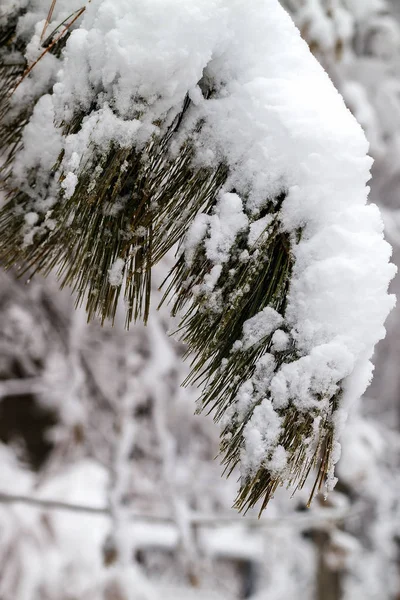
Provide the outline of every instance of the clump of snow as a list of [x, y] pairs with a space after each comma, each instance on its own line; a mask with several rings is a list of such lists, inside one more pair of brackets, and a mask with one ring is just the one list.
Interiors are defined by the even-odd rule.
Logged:
[[249, 232], [248, 241], [249, 247], [255, 246], [262, 241], [262, 235], [266, 230], [268, 226], [272, 222], [273, 218], [272, 215], [266, 215], [266, 216], [251, 223]]
[[290, 341], [290, 337], [284, 330], [279, 329], [274, 332], [272, 339], [272, 347], [275, 352], [281, 352], [288, 349]]
[[[255, 407], [251, 420], [245, 427], [246, 448], [241, 457], [242, 463], [242, 469], [245, 474], [256, 472], [261, 465], [265, 464], [266, 458], [273, 454], [277, 447], [279, 438], [282, 431], [283, 418], [279, 416], [269, 400], [265, 400], [263, 404]], [[280, 462], [282, 466], [283, 461], [278, 459], [276, 463]]]
[[61, 133], [54, 125], [55, 116], [51, 96], [49, 95], [43, 95], [36, 105], [31, 120], [24, 128], [22, 137], [23, 147], [18, 154], [13, 168], [14, 176], [26, 192], [31, 195], [32, 191], [26, 181], [27, 175], [31, 170], [35, 170], [36, 174], [38, 187], [47, 185], [48, 173], [52, 168], [60, 153], [63, 145]]
[[277, 445], [273, 452], [273, 453], [267, 464], [268, 464], [268, 468], [273, 475], [281, 474], [285, 469], [287, 465], [287, 459], [288, 453], [282, 445]]
[[204, 240], [206, 255], [207, 259], [216, 265], [220, 265], [228, 261], [237, 238], [237, 235], [248, 227], [248, 218], [243, 211], [243, 204], [241, 199], [237, 194], [231, 193], [225, 193], [220, 196], [214, 212], [211, 216], [201, 213], [195, 218], [185, 242], [185, 248], [186, 260], [191, 264], [198, 245]]
[[206, 289], [211, 292], [215, 287], [221, 274], [222, 270], [222, 264], [218, 264], [213, 266], [209, 274], [206, 275], [204, 279], [205, 289]]
[[78, 179], [75, 173], [69, 172], [68, 172], [64, 180], [61, 185], [62, 185], [62, 187], [65, 191], [65, 197], [70, 199], [73, 195], [75, 191], [76, 186], [78, 182]]
[[120, 286], [123, 281], [123, 277], [125, 262], [122, 258], [117, 258], [114, 262], [108, 273], [108, 278], [110, 285], [115, 286]]
[[283, 317], [277, 311], [270, 307], [267, 307], [250, 319], [245, 322], [243, 326], [243, 335], [242, 339], [243, 349], [246, 350], [253, 346], [261, 341], [277, 329], [283, 322]]
[[229, 259], [231, 250], [236, 240], [237, 236], [241, 231], [245, 230], [248, 224], [248, 219], [243, 210], [243, 206], [241, 198], [237, 194], [227, 193], [222, 195], [216, 207], [215, 213], [210, 217], [209, 224], [209, 235], [205, 241], [206, 255], [209, 260], [216, 264], [226, 263]]
[[34, 226], [37, 222], [39, 218], [38, 214], [34, 212], [30, 212], [26, 214], [24, 218], [25, 219], [25, 223], [30, 226]]
[[302, 357], [295, 361], [284, 364], [271, 381], [271, 394], [274, 406], [278, 408], [285, 408], [291, 400], [300, 411], [310, 410], [317, 405], [321, 405], [322, 401], [317, 399], [319, 394], [328, 399], [333, 397], [338, 390], [338, 386], [341, 381], [351, 374], [354, 367], [354, 357], [345, 346], [338, 343], [333, 342], [329, 344], [321, 344], [312, 349], [310, 354]]
[[[138, 132], [141, 126], [141, 122], [135, 119], [126, 121], [116, 116], [106, 103], [102, 108], [92, 113], [83, 120], [82, 126], [78, 133], [67, 135], [64, 142], [65, 146], [65, 155], [64, 164], [72, 170], [79, 171], [79, 166], [84, 159], [90, 162], [90, 157], [93, 156], [93, 148], [99, 148], [101, 152], [111, 147], [112, 142], [116, 142], [120, 148], [129, 148], [133, 146], [138, 139]], [[149, 126], [147, 131], [154, 132], [154, 126]]]

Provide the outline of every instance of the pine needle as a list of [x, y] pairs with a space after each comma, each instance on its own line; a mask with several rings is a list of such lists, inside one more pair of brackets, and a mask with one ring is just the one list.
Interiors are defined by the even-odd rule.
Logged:
[[44, 25], [40, 39], [41, 42], [43, 39], [49, 24], [51, 21], [52, 16], [57, 0], [52, 0], [52, 2]]

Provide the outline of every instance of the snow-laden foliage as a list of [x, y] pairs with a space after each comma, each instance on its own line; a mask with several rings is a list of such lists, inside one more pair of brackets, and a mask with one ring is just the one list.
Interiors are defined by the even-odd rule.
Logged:
[[[399, 593], [398, 552], [399, 445], [398, 424], [398, 318], [393, 310], [386, 341], [374, 358], [377, 372], [367, 398], [353, 408], [342, 438], [343, 452], [338, 468], [339, 489], [346, 494], [347, 504], [335, 490], [324, 503], [316, 501], [308, 512], [295, 512], [306, 503], [310, 489], [299, 490], [294, 501], [278, 490], [264, 517], [257, 522], [250, 517], [231, 522], [232, 514], [226, 512], [232, 500], [234, 480], [220, 480], [218, 462], [212, 460], [217, 447], [211, 420], [193, 417], [193, 389], [179, 389], [178, 382], [188, 374], [181, 362], [182, 347], [167, 340], [163, 329], [173, 327], [165, 312], [151, 315], [152, 329], [136, 327], [124, 334], [120, 314], [113, 330], [86, 325], [83, 313], [74, 314], [67, 294], [59, 294], [53, 281], [36, 279], [27, 287], [2, 274], [0, 280], [0, 438], [9, 445], [0, 449], [0, 491], [102, 507], [108, 505], [109, 492], [116, 486], [123, 505], [113, 524], [108, 516], [4, 502], [0, 495], [0, 596], [6, 600], [88, 600], [138, 600], [139, 593], [152, 600], [236, 600], [248, 597], [259, 600], [284, 600], [300, 597], [306, 600], [394, 600]], [[309, 1], [308, 30], [315, 30], [328, 7], [334, 14], [340, 7], [353, 25], [346, 44], [336, 43], [341, 30], [335, 28], [333, 45], [323, 44], [329, 33], [320, 35], [318, 49], [298, 20], [298, 9], [308, 4], [302, 0], [286, 1], [304, 35], [342, 93], [347, 84], [361, 91], [355, 113], [365, 128], [375, 162], [371, 196], [385, 206], [386, 229], [391, 241], [398, 245], [397, 215], [399, 154], [391, 144], [400, 131], [400, 122], [395, 108], [398, 58], [385, 24], [395, 31], [399, 27], [382, 1]], [[118, 544], [134, 548], [131, 568], [116, 563], [115, 540], [109, 537], [118, 523]], [[125, 400], [114, 416], [109, 402], [117, 409], [125, 390], [134, 390], [139, 402], [130, 416]], [[39, 37], [51, 1], [37, 2], [31, 23], [42, 20], [37, 29]], [[43, 58], [14, 94], [27, 94], [47, 57]], [[383, 160], [377, 155], [375, 141], [362, 116], [369, 117], [380, 137]], [[128, 423], [120, 451], [116, 452], [117, 418]], [[284, 350], [289, 335], [281, 329], [274, 333], [274, 348]], [[116, 283], [120, 277], [119, 261], [108, 275]], [[246, 326], [246, 341], [252, 339], [254, 319]], [[125, 453], [126, 440], [133, 436], [134, 452]], [[137, 569], [138, 562], [152, 581], [150, 586]], [[374, 103], [385, 89], [391, 100]], [[51, 419], [31, 408], [54, 411]], [[128, 527], [126, 516], [130, 510], [136, 517]], [[49, 428], [43, 441], [43, 418]], [[0, 11], [14, 3], [1, 1]], [[360, 412], [373, 411], [366, 421]], [[157, 436], [155, 432], [155, 404], [157, 408]], [[132, 356], [129, 368], [123, 356]], [[115, 464], [122, 465], [116, 478]], [[126, 484], [129, 494], [119, 493]], [[392, 52], [383, 52], [389, 42]], [[48, 462], [41, 464], [45, 450]], [[253, 227], [252, 244], [258, 228]], [[348, 106], [355, 108], [345, 93]], [[146, 375], [138, 378], [137, 368]]]
[[[222, 450], [228, 473], [240, 462], [242, 478], [237, 507], [247, 509], [263, 497], [263, 509], [280, 483], [302, 487], [311, 469], [317, 466], [317, 478], [311, 494], [326, 481], [329, 490], [334, 484], [333, 468], [340, 455], [339, 436], [348, 404], [363, 393], [371, 378], [373, 347], [385, 334], [383, 323], [394, 302], [386, 290], [394, 272], [377, 207], [367, 204], [370, 163], [365, 135], [277, 0], [256, 0], [250, 9], [242, 1], [204, 0], [195, 3], [173, 0], [156, 1], [104, 0], [88, 4], [79, 25], [75, 23], [51, 52], [47, 52], [46, 80], [33, 107], [34, 92], [5, 99], [5, 122], [14, 134], [2, 143], [7, 156], [3, 180], [11, 196], [0, 217], [0, 252], [5, 266], [24, 262], [24, 270], [48, 272], [55, 266], [63, 284], [71, 284], [91, 315], [114, 316], [121, 288], [125, 287], [128, 320], [149, 314], [152, 266], [178, 241], [182, 248], [165, 295], [174, 294], [173, 314], [183, 314], [180, 331], [195, 359], [191, 379], [205, 382], [202, 405], [212, 409], [223, 423]], [[26, 51], [28, 62], [40, 55], [40, 21]], [[32, 113], [27, 123], [15, 131], [13, 114]], [[25, 77], [16, 91], [30, 85], [31, 77]]]

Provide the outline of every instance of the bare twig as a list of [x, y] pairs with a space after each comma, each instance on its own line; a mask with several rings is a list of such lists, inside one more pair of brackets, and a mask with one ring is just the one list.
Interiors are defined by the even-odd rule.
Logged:
[[13, 396], [34, 395], [38, 394], [42, 392], [44, 388], [42, 380], [39, 378], [22, 378], [20, 379], [13, 379], [5, 380], [0, 383], [0, 400], [5, 397]]
[[56, 45], [72, 26], [83, 13], [86, 9], [86, 7], [82, 7], [77, 13], [73, 19], [67, 24], [57, 37], [51, 42], [34, 62], [26, 69], [21, 78], [17, 83], [11, 92], [14, 93], [19, 86], [43, 57]]
[[[240, 517], [234, 514], [223, 515], [205, 515], [194, 513], [188, 515], [189, 522], [193, 525], [210, 528], [231, 525], [251, 526], [257, 529], [287, 527], [299, 528], [304, 530], [325, 525], [338, 524], [361, 515], [364, 509], [359, 503], [349, 507], [326, 508], [316, 511], [312, 511], [274, 518]], [[4, 492], [0, 492], [0, 504], [23, 504], [41, 509], [60, 510], [86, 514], [111, 516], [110, 507], [97, 507], [66, 502], [50, 499], [43, 499], [25, 495], [17, 495]], [[174, 517], [131, 512], [129, 516], [129, 520], [146, 521], [153, 523], [176, 524]]]
[[4, 492], [0, 492], [0, 503], [7, 504], [11, 504], [15, 503], [29, 505], [34, 507], [55, 510], [63, 510], [81, 513], [99, 514], [106, 515], [109, 513], [108, 509], [104, 507], [96, 507], [69, 503], [56, 500], [50, 500], [35, 498], [30, 496], [10, 494]]
[[58, 0], [53, 0], [48, 13], [42, 32], [40, 40], [41, 42], [43, 39], [48, 26], [51, 20], [55, 5], [57, 1]]

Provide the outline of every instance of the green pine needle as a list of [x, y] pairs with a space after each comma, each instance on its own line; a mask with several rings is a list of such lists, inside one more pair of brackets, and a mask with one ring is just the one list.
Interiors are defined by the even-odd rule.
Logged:
[[[178, 331], [192, 358], [192, 371], [184, 384], [195, 383], [204, 386], [199, 408], [213, 411], [216, 422], [233, 409], [240, 386], [252, 377], [260, 358], [272, 351], [272, 333], [247, 350], [235, 351], [235, 343], [242, 337], [244, 324], [268, 306], [284, 317], [294, 261], [291, 245], [298, 243], [301, 232], [290, 236], [281, 227], [280, 210], [286, 194], [284, 189], [276, 198], [267, 199], [257, 219], [270, 214], [271, 221], [253, 248], [249, 247], [249, 230], [240, 232], [217, 281], [218, 310], [206, 293], [198, 291], [213, 265], [207, 257], [204, 243], [199, 243], [190, 266], [185, 260], [182, 243], [198, 213], [213, 215], [221, 190], [226, 190], [230, 168], [222, 162], [212, 169], [195, 165], [196, 138], [203, 125], [202, 121], [188, 130], [178, 153], [171, 153], [171, 146], [181, 133], [191, 109], [191, 101], [186, 97], [179, 112], [172, 122], [157, 123], [158, 130], [141, 150], [112, 145], [104, 151], [92, 146], [90, 156], [80, 168], [77, 184], [71, 198], [66, 198], [61, 185], [65, 178], [62, 153], [57, 159], [47, 181], [47, 192], [57, 190], [58, 198], [51, 212], [51, 228], [48, 215], [40, 214], [31, 244], [23, 244], [26, 214], [35, 208], [28, 190], [14, 189], [10, 172], [15, 155], [21, 144], [21, 133], [33, 110], [31, 104], [9, 119], [9, 92], [24, 67], [14, 68], [4, 62], [0, 68], [0, 79], [8, 90], [0, 92], [0, 118], [4, 126], [0, 135], [0, 150], [6, 157], [0, 176], [0, 183], [7, 192], [7, 202], [0, 212], [0, 259], [5, 269], [17, 266], [20, 274], [57, 272], [61, 287], [68, 286], [75, 292], [77, 305], [84, 304], [89, 318], [114, 319], [120, 296], [124, 293], [127, 326], [139, 317], [147, 322], [150, 307], [152, 269], [176, 243], [179, 257], [166, 282], [163, 301], [171, 301], [173, 315], [183, 315]], [[261, 512], [284, 479], [297, 488], [303, 486], [311, 470], [316, 469], [317, 475], [311, 496], [320, 488], [330, 467], [333, 439], [331, 416], [337, 405], [337, 398], [321, 399], [320, 408], [313, 413], [301, 414], [294, 404], [282, 411], [283, 425], [279, 443], [287, 453], [287, 469], [283, 475], [268, 471], [268, 456], [257, 472], [243, 474], [235, 507], [244, 512], [261, 501]], [[241, 420], [233, 412], [231, 420], [223, 425], [221, 448], [226, 473], [230, 474], [239, 465], [245, 446], [244, 430], [260, 400], [256, 400]], [[293, 343], [287, 350], [275, 353], [276, 368], [300, 358]], [[64, 135], [80, 132], [85, 114], [77, 113], [64, 127]], [[123, 262], [124, 287], [110, 280], [110, 271], [118, 259]], [[201, 81], [205, 96], [213, 95], [212, 84]], [[0, 32], [0, 39], [14, 40], [11, 29], [6, 33]], [[28, 184], [34, 191], [36, 173], [30, 173]], [[317, 440], [314, 431], [316, 417], [320, 420]], [[51, 50], [60, 53], [61, 44]], [[249, 223], [257, 218], [248, 214]], [[244, 251], [249, 257], [242, 261]]]

